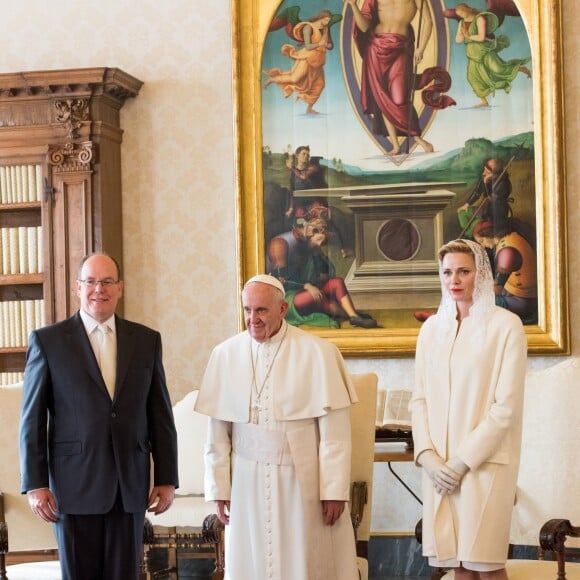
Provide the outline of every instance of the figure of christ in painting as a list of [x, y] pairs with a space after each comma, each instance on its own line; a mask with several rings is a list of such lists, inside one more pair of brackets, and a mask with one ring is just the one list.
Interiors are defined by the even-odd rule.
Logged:
[[307, 104], [306, 114], [318, 114], [314, 107], [325, 87], [324, 67], [326, 60], [326, 51], [333, 47], [329, 32], [333, 14], [327, 10], [323, 10], [309, 21], [305, 22], [299, 22], [292, 30], [292, 36], [303, 47], [297, 48], [289, 44], [284, 44], [281, 48], [281, 53], [296, 62], [289, 71], [283, 71], [278, 68], [263, 71], [267, 78], [263, 84], [264, 89], [273, 83], [279, 87], [287, 98], [296, 93], [295, 101], [302, 100]]
[[[372, 117], [374, 134], [387, 136], [392, 145], [391, 154], [396, 155], [400, 153], [399, 137], [411, 137], [427, 152], [433, 152], [434, 146], [423, 138], [417, 113], [413, 101], [414, 91], [428, 88], [429, 83], [435, 83], [422, 94], [424, 103], [434, 108], [443, 108], [456, 104], [452, 98], [439, 94], [449, 89], [451, 82], [448, 72], [440, 67], [430, 67], [420, 75], [416, 74], [417, 64], [422, 61], [433, 27], [432, 17], [425, 0], [365, 0], [360, 9], [356, 0], [345, 0], [352, 8], [354, 19], [353, 36], [362, 61], [361, 88], [361, 104], [364, 112]], [[418, 13], [420, 19], [418, 40], [415, 48], [415, 32], [410, 24]]]
[[491, 12], [480, 12], [464, 3], [460, 3], [455, 8], [456, 15], [461, 19], [458, 25], [456, 37], [456, 44], [464, 44], [468, 61], [467, 72], [467, 79], [476, 96], [480, 98], [480, 102], [474, 107], [478, 108], [490, 106], [487, 97], [495, 94], [496, 90], [502, 89], [508, 94], [511, 90], [511, 86], [518, 73], [524, 74], [527, 78], [531, 78], [531, 71], [524, 65], [531, 59], [525, 58], [505, 61], [497, 54], [510, 45], [509, 39], [503, 35], [493, 35], [499, 24], [498, 16]]
[[267, 271], [284, 285], [286, 299], [289, 305], [286, 315], [287, 322], [295, 326], [306, 324], [313, 326], [330, 326], [338, 328], [340, 320], [348, 320], [352, 326], [366, 328], [377, 328], [377, 322], [369, 315], [356, 310], [343, 278], [337, 277], [332, 264], [321, 247], [327, 242], [327, 221], [316, 217], [313, 219], [299, 219], [291, 231], [276, 236], [268, 243], [267, 260]]

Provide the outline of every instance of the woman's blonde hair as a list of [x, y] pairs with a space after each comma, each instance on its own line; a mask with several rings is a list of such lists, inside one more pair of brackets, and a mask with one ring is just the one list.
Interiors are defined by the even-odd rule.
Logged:
[[457, 239], [449, 242], [445, 244], [439, 249], [438, 256], [440, 263], [443, 259], [447, 254], [454, 253], [463, 253], [471, 255], [475, 259], [473, 251], [469, 245], [462, 239]]

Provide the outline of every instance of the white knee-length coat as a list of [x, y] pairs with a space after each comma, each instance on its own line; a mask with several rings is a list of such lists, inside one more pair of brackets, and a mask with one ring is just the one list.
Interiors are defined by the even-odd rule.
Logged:
[[445, 460], [456, 456], [470, 467], [458, 489], [451, 495], [438, 495], [425, 471], [422, 478], [423, 506], [423, 554], [441, 560], [455, 559], [459, 561], [490, 563], [502, 562], [506, 560], [520, 454], [527, 343], [522, 325], [518, 317], [502, 308], [493, 307], [482, 324], [482, 319], [466, 317], [457, 332], [457, 326], [442, 333], [437, 314], [426, 321], [419, 335], [416, 356], [416, 380], [411, 407], [415, 459], [427, 449], [433, 449]]

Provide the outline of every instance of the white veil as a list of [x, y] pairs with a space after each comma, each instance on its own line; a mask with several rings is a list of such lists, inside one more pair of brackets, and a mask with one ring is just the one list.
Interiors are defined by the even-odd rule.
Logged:
[[[495, 305], [494, 285], [490, 262], [485, 249], [478, 243], [470, 240], [462, 239], [456, 240], [468, 245], [474, 257], [476, 269], [475, 282], [473, 297], [473, 304], [470, 309], [469, 315], [481, 329], [485, 328], [486, 317]], [[445, 329], [451, 330], [456, 328], [457, 311], [455, 302], [443, 283], [442, 272], [442, 261], [439, 260], [439, 272], [441, 283], [442, 299], [437, 314]]]

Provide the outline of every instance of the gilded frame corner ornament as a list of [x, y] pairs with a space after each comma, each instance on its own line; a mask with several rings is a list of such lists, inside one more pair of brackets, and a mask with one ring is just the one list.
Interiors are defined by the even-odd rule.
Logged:
[[[561, 0], [546, 3], [541, 0], [515, 0], [529, 38], [533, 70], [533, 112], [536, 250], [537, 254], [537, 288], [538, 294], [537, 323], [525, 325], [530, 355], [570, 355], [570, 333], [568, 295], [565, 171]], [[270, 24], [283, 3], [278, 0], [232, 0], [233, 28], [236, 162], [238, 258], [240, 286], [249, 276], [266, 271], [265, 210], [264, 205], [263, 122], [268, 121], [263, 104], [263, 53]], [[307, 329], [334, 342], [346, 357], [408, 357], [414, 354], [419, 327], [415, 323], [394, 328], [361, 329], [357, 328], [323, 329]], [[309, 6], [301, 0], [295, 0], [306, 16]], [[445, 0], [425, 0], [445, 6]], [[243, 326], [243, 317], [240, 309], [239, 326]], [[328, 1], [328, 8], [338, 3]], [[453, 26], [446, 24], [448, 34]]]

